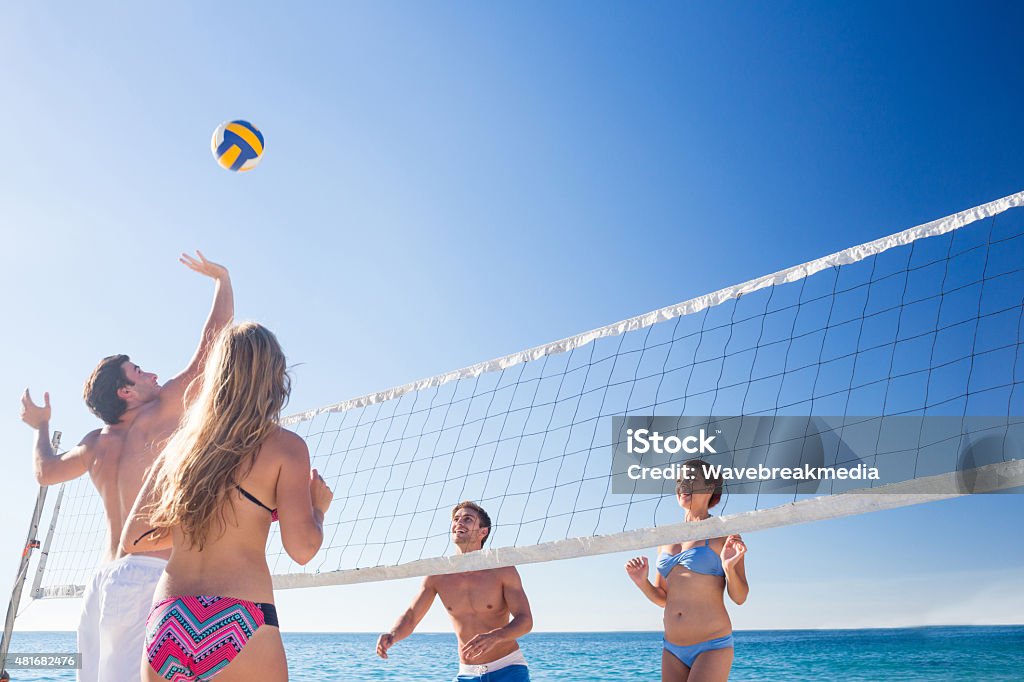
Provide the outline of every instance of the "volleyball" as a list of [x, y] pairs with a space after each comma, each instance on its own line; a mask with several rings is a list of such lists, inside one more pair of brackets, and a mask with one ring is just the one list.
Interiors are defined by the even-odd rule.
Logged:
[[222, 123], [214, 131], [211, 142], [211, 150], [218, 163], [224, 168], [231, 171], [248, 171], [255, 167], [262, 158], [264, 147], [264, 136], [253, 124], [243, 120], [235, 120]]

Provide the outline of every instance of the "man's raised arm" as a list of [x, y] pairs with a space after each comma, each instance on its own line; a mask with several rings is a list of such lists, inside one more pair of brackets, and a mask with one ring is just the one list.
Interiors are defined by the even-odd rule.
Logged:
[[38, 406], [32, 400], [27, 388], [22, 397], [21, 419], [36, 431], [33, 453], [34, 472], [38, 483], [45, 486], [61, 483], [75, 478], [87, 472], [93, 461], [93, 451], [89, 446], [99, 432], [95, 431], [86, 436], [81, 443], [62, 455], [55, 453], [51, 445], [49, 424], [51, 413], [51, 408], [48, 393], [44, 393], [44, 406]]
[[231, 322], [234, 314], [234, 303], [232, 286], [228, 271], [224, 266], [208, 260], [198, 249], [195, 257], [183, 253], [178, 260], [192, 270], [215, 280], [215, 294], [213, 304], [203, 328], [198, 346], [187, 367], [163, 386], [160, 398], [166, 397], [181, 398], [190, 382], [200, 374], [209, 351], [219, 332]]

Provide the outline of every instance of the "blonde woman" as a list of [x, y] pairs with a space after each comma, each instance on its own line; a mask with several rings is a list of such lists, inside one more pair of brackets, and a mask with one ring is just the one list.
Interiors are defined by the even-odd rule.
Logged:
[[[690, 543], [678, 543], [659, 547], [655, 584], [648, 581], [648, 561], [646, 557], [637, 557], [626, 563], [626, 572], [649, 600], [664, 609], [664, 632], [662, 659], [662, 682], [723, 682], [728, 679], [733, 659], [733, 642], [731, 622], [724, 603], [724, 591], [738, 605], [747, 599], [749, 589], [745, 573], [744, 559], [747, 549], [739, 534]], [[721, 499], [723, 481], [711, 478], [705, 470], [705, 462], [699, 459], [685, 462], [687, 477], [677, 481], [676, 494], [686, 522], [697, 522], [710, 517], [710, 511]]]
[[284, 355], [274, 335], [257, 323], [244, 323], [223, 330], [207, 359], [196, 399], [146, 480], [121, 539], [124, 551], [152, 551], [163, 546], [173, 548], [168, 563], [158, 584], [147, 623], [141, 675], [143, 680], [208, 680], [216, 676], [217, 682], [257, 679], [271, 681], [287, 681], [287, 665], [273, 601], [271, 575], [264, 555], [271, 522], [280, 519], [282, 543], [290, 556], [301, 565], [311, 560], [322, 545], [322, 521], [331, 501], [331, 492], [311, 464], [304, 439], [278, 425], [279, 414], [289, 396], [290, 384]]

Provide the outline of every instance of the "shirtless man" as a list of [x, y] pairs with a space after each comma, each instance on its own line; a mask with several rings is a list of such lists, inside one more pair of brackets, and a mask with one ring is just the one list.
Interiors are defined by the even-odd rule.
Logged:
[[[531, 610], [516, 567], [503, 568], [425, 577], [418, 595], [390, 632], [379, 635], [376, 652], [379, 657], [388, 659], [387, 652], [394, 644], [410, 635], [428, 611], [438, 595], [448, 611], [458, 638], [460, 664], [457, 682], [529, 682], [529, 675], [526, 661], [516, 640], [531, 631], [533, 624]], [[473, 502], [463, 501], [452, 509], [451, 538], [460, 554], [480, 550], [490, 533], [491, 521], [486, 512]]]
[[215, 280], [215, 298], [197, 349], [186, 369], [161, 387], [154, 373], [145, 372], [125, 355], [109, 356], [99, 363], [85, 385], [84, 398], [91, 411], [106, 424], [86, 435], [77, 446], [59, 456], [51, 448], [49, 425], [51, 410], [48, 394], [44, 394], [44, 406], [35, 405], [26, 389], [22, 402], [22, 420], [35, 430], [34, 465], [36, 480], [42, 485], [55, 485], [88, 473], [103, 502], [107, 523], [108, 540], [103, 563], [86, 588], [78, 633], [78, 647], [83, 659], [77, 678], [82, 682], [122, 682], [138, 679], [138, 664], [154, 588], [163, 571], [170, 550], [126, 555], [119, 548], [122, 528], [140, 490], [147, 471], [178, 424], [185, 408], [186, 390], [192, 380], [201, 373], [206, 354], [218, 332], [231, 321], [233, 314], [233, 293], [227, 270], [198, 253], [196, 258], [183, 254], [180, 260], [186, 267]]

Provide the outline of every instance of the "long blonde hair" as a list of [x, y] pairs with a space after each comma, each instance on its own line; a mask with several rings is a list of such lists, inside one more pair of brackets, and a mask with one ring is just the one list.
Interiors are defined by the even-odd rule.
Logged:
[[226, 528], [226, 511], [237, 483], [249, 472], [264, 441], [277, 427], [280, 414], [291, 392], [285, 357], [274, 334], [258, 323], [246, 322], [223, 329], [208, 355], [196, 398], [187, 410], [178, 429], [168, 440], [155, 481], [158, 498], [150, 512], [150, 523], [157, 529], [180, 528], [192, 546], [202, 550], [216, 529], [218, 537]]

